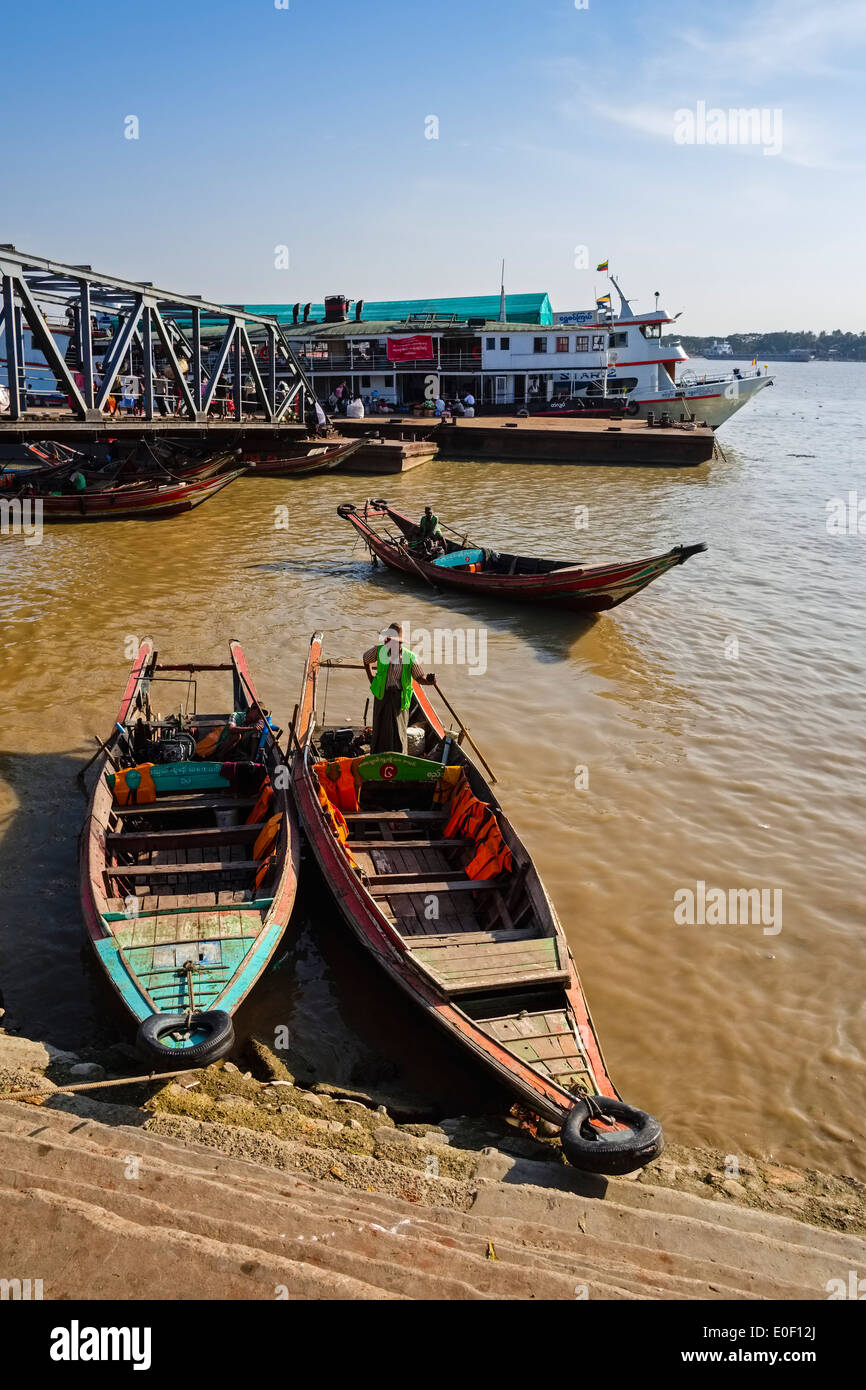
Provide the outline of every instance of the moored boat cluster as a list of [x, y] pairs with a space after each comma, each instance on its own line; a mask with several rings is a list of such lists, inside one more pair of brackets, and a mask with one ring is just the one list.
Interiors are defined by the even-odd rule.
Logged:
[[[662, 1151], [659, 1121], [621, 1100], [608, 1074], [565, 933], [529, 853], [493, 791], [495, 776], [453, 706], [392, 626], [361, 659], [325, 656], [323, 634], [313, 634], [296, 711], [285, 738], [260, 702], [240, 643], [232, 642], [228, 663], [161, 662], [150, 638], [139, 646], [110, 738], [101, 744], [81, 850], [81, 899], [87, 934], [105, 974], [137, 1026], [137, 1049], [153, 1071], [197, 1067], [229, 1054], [235, 1043], [232, 1016], [263, 974], [293, 915], [303, 840], [309, 846], [345, 922], [389, 977], [527, 1113], [560, 1137], [565, 1157], [583, 1171], [622, 1173], [644, 1166]], [[515, 598], [551, 597], [553, 583], [566, 606], [598, 611], [621, 601], [704, 546], [681, 547], [650, 560], [593, 569], [499, 553], [446, 539], [430, 507], [417, 524], [378, 500], [360, 512], [350, 505], [339, 508], [378, 556], [395, 569], [474, 585], [479, 593], [513, 589]], [[354, 674], [358, 716], [350, 724], [329, 722], [321, 677], [336, 668]], [[214, 672], [230, 676], [231, 693], [220, 714], [198, 712], [193, 693], [199, 675]], [[186, 704], [164, 716], [158, 706], [181, 672], [189, 681]], [[373, 528], [374, 518], [398, 528], [390, 539]]]

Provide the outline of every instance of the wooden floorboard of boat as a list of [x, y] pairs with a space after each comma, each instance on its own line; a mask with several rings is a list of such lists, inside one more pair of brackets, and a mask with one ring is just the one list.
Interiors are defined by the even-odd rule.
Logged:
[[568, 971], [561, 961], [557, 937], [540, 937], [533, 940], [478, 942], [456, 941], [430, 947], [413, 947], [413, 958], [440, 983], [449, 994], [525, 986], [531, 984], [568, 982]]
[[531, 1065], [542, 1074], [552, 1077], [561, 1085], [570, 1087], [576, 1084], [592, 1089], [592, 1080], [587, 1061], [577, 1041], [564, 1011], [548, 1011], [494, 1018], [479, 1021], [479, 1027], [521, 1061]]

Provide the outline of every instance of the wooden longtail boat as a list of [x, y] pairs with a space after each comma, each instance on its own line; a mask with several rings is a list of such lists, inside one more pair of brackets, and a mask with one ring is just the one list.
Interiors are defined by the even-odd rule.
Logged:
[[49, 451], [36, 445], [26, 445], [34, 464], [5, 472], [0, 477], [0, 490], [17, 496], [23, 492], [45, 496], [66, 486], [72, 472], [79, 470], [87, 478], [89, 496], [115, 488], [150, 481], [155, 485], [169, 481], [183, 483], [212, 477], [233, 467], [238, 470], [238, 451], [212, 451], [201, 456], [182, 455], [173, 457], [163, 448], [166, 456], [162, 458], [147, 445], [119, 458], [111, 464], [97, 463], [82, 451], [64, 450], [66, 457], [52, 458]]
[[189, 511], [217, 493], [241, 475], [241, 469], [184, 482], [163, 482], [147, 479], [134, 483], [112, 485], [92, 491], [43, 494], [36, 490], [44, 522], [90, 522], [127, 519], [160, 519]]
[[423, 737], [423, 756], [366, 752], [368, 732], [363, 726], [330, 728], [319, 705], [321, 668], [358, 665], [323, 660], [321, 632], [313, 635], [296, 719], [291, 784], [300, 824], [348, 925], [393, 980], [438, 1024], [536, 1115], [559, 1127], [565, 1157], [588, 1172], [623, 1173], [643, 1166], [663, 1150], [659, 1122], [620, 1101], [608, 1074], [564, 932], [531, 858], [466, 749], [448, 732], [417, 681], [408, 718]]
[[[349, 522], [364, 540], [372, 556], [394, 570], [423, 580], [435, 587], [448, 586], [470, 593], [523, 602], [533, 602], [583, 612], [602, 612], [617, 606], [666, 572], [707, 548], [704, 543], [677, 547], [661, 555], [625, 563], [584, 567], [575, 562], [513, 555], [441, 538], [442, 553], [434, 556], [427, 552], [416, 522], [392, 508], [383, 500], [374, 500], [360, 510], [349, 502], [338, 507], [338, 515]], [[396, 535], [383, 529], [381, 524], [391, 522], [397, 529]]]
[[[240, 644], [231, 642], [229, 665], [162, 665], [147, 638], [135, 658], [111, 738], [104, 745], [81, 839], [80, 888], [86, 930], [100, 964], [138, 1027], [137, 1047], [152, 1065], [162, 1068], [204, 1064], [230, 1051], [234, 1037], [231, 1016], [267, 966], [292, 913], [300, 856], [296, 819], [288, 798], [276, 730], [260, 706]], [[194, 713], [196, 678], [200, 672], [227, 672], [232, 676], [231, 711], [213, 716]], [[152, 707], [155, 682], [160, 692], [181, 690], [193, 705], [170, 718], [157, 718]]]
[[295, 476], [308, 475], [336, 468], [347, 458], [359, 450], [366, 441], [361, 438], [334, 442], [309, 442], [296, 446], [282, 446], [279, 454], [259, 452], [245, 455], [245, 461], [250, 473], [272, 476]]

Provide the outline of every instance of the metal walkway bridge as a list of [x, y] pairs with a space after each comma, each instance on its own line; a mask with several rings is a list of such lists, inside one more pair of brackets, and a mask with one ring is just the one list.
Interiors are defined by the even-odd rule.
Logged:
[[141, 381], [140, 416], [121, 422], [143, 433], [160, 428], [182, 431], [222, 426], [261, 429], [304, 428], [305, 414], [316, 398], [311, 383], [277, 320], [248, 312], [241, 306], [219, 304], [98, 273], [87, 265], [70, 265], [21, 253], [10, 245], [0, 245], [0, 435], [9, 430], [55, 434], [121, 423], [110, 412], [119, 377], [127, 371]]

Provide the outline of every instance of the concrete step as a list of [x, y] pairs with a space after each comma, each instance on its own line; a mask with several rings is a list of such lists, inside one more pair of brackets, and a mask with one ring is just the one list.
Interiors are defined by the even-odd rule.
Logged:
[[[720, 1298], [824, 1298], [826, 1280], [866, 1266], [866, 1243], [782, 1218], [621, 1180], [606, 1184], [603, 1198], [518, 1182], [478, 1181], [466, 1210], [455, 1204], [459, 1184], [433, 1180], [436, 1202], [414, 1202], [292, 1170], [302, 1145], [272, 1137], [267, 1166], [221, 1152], [212, 1141], [227, 1142], [224, 1129], [178, 1116], [158, 1116], [159, 1132], [141, 1127], [142, 1112], [66, 1096], [39, 1107], [0, 1102], [0, 1243], [6, 1267], [40, 1271], [47, 1297], [145, 1297], [274, 1298], [281, 1289], [293, 1298], [568, 1298]], [[316, 1148], [316, 1165], [338, 1175], [346, 1155]]]

